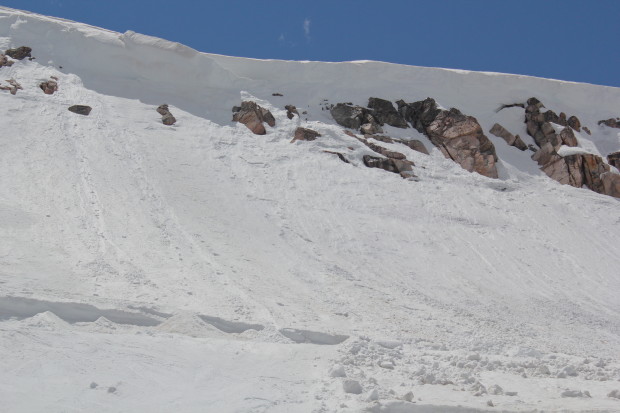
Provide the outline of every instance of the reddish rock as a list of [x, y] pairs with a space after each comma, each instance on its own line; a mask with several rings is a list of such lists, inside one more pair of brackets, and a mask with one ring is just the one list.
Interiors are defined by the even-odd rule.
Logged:
[[10, 86], [0, 86], [0, 90], [5, 90], [9, 91], [12, 95], [16, 95], [17, 91], [19, 90], [23, 90], [22, 86], [15, 80], [14, 79], [10, 79], [6, 81], [8, 82]]
[[269, 126], [274, 127], [275, 125], [275, 119], [272, 114], [268, 110], [261, 107], [254, 102], [250, 101], [243, 101], [240, 107], [233, 107], [233, 121], [239, 122], [245, 124], [254, 134], [261, 135], [266, 135], [266, 130], [262, 122], [266, 122]]
[[620, 175], [611, 172], [607, 172], [603, 174], [602, 173], [601, 178], [603, 186], [603, 193], [613, 197], [620, 198]]
[[576, 137], [573, 132], [573, 130], [569, 127], [567, 127], [562, 130], [558, 136], [560, 145], [565, 145], [570, 147], [574, 147], [578, 146], [578, 142]]
[[378, 168], [383, 169], [390, 172], [400, 174], [404, 178], [414, 177], [413, 170], [414, 163], [410, 161], [376, 157], [368, 155], [363, 155], [363, 161], [364, 165], [370, 168]]
[[527, 145], [522, 141], [519, 135], [513, 135], [501, 125], [497, 123], [495, 123], [489, 132], [495, 136], [500, 137], [506, 141], [508, 145], [513, 146], [523, 151], [527, 150]]
[[604, 194], [605, 192], [603, 182], [601, 176], [609, 171], [609, 166], [604, 163], [601, 157], [590, 154], [576, 154], [552, 159], [541, 168], [547, 175], [558, 182], [580, 188], [586, 186], [593, 191]]
[[161, 116], [162, 114], [162, 122], [165, 126], [166, 125], [170, 126], [176, 123], [176, 119], [171, 113], [167, 104], [161, 104], [156, 110]]
[[293, 105], [286, 105], [285, 108], [287, 111], [287, 118], [292, 120], [295, 114], [299, 117], [299, 114], [297, 108]]
[[293, 140], [290, 142], [292, 143], [299, 140], [304, 141], [312, 141], [319, 137], [323, 136], [319, 133], [313, 130], [305, 128], [299, 127], [298, 127], [295, 132]]
[[444, 110], [438, 109], [436, 102], [430, 98], [426, 100], [407, 104], [403, 100], [398, 101], [399, 113], [419, 131], [425, 134], [436, 147], [440, 149], [445, 156], [453, 160], [470, 172], [476, 172], [487, 177], [498, 178], [496, 165], [497, 157], [493, 144], [484, 134], [481, 127], [475, 118], [463, 114], [457, 109]]
[[601, 124], [612, 128], [620, 128], [620, 121], [616, 119], [611, 118], [606, 120], [600, 120], [598, 123], [600, 126]]
[[50, 81], [42, 82], [39, 86], [43, 91], [46, 94], [51, 95], [58, 90], [58, 83], [54, 80], [48, 80]]

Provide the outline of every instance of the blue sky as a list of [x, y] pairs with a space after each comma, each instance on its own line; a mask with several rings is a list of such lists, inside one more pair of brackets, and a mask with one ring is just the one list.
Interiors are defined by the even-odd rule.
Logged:
[[74, 20], [121, 32], [131, 30], [179, 42], [205, 52], [257, 58], [334, 61], [355, 60], [376, 60], [415, 65], [522, 74], [620, 87], [620, 0], [445, 0], [441, 1], [395, 0], [372, 1], [356, 0], [290, 0], [286, 1], [252, 0], [0, 0], [1, 5]]

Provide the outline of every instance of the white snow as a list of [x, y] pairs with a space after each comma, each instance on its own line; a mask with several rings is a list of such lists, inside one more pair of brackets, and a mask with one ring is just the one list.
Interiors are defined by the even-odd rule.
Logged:
[[[603, 155], [620, 149], [620, 134], [595, 122], [620, 115], [620, 89], [512, 75], [404, 66], [370, 61], [335, 63], [254, 60], [201, 53], [179, 44], [130, 32], [120, 34], [76, 23], [0, 7], [0, 49], [29, 45], [36, 59], [1, 68], [0, 82], [14, 77], [24, 87], [14, 96], [0, 90], [0, 296], [31, 300], [0, 300], [0, 399], [7, 412], [90, 411], [346, 412], [505, 411], [619, 411], [620, 403], [613, 395], [620, 379], [620, 205], [616, 199], [553, 182], [539, 171], [529, 151], [522, 152], [489, 134], [501, 160], [499, 181], [468, 173], [433, 149], [429, 157], [400, 145], [391, 147], [415, 162], [416, 183], [383, 171], [362, 167], [361, 156], [369, 151], [335, 124], [324, 105], [346, 101], [365, 105], [369, 96], [412, 102], [429, 97], [477, 118], [487, 132], [496, 121], [528, 143], [521, 108], [495, 109], [536, 96], [551, 110], [577, 116], [593, 135], [578, 134], [580, 149]], [[264, 136], [252, 135], [244, 125], [231, 123], [231, 107], [249, 98], [272, 111], [278, 123]], [[315, 129], [323, 135], [314, 142], [289, 143], [297, 125]], [[414, 129], [385, 128], [389, 136], [422, 140], [430, 151], [432, 144]], [[178, 123], [171, 127], [162, 125], [155, 107], [167, 102]], [[58, 76], [59, 91], [45, 96], [37, 84]], [[66, 109], [76, 103], [94, 107], [90, 116], [79, 116]], [[297, 105], [302, 117], [287, 120], [284, 104]], [[346, 164], [322, 150], [343, 151], [352, 164]], [[592, 397], [561, 397], [568, 390]], [[398, 400], [411, 392], [416, 398], [409, 401]], [[23, 306], [40, 309], [33, 317]]]

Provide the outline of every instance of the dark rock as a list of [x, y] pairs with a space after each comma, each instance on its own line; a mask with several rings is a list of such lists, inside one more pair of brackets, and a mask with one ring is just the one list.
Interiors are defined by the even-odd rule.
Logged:
[[607, 157], [609, 164], [615, 167], [619, 170], [620, 170], [620, 150], [616, 152], [610, 153]]
[[502, 110], [506, 108], [517, 107], [525, 108], [525, 104], [523, 103], [514, 103], [512, 104], [502, 104], [496, 111], [496, 112], [500, 112]]
[[598, 123], [600, 126], [601, 124], [612, 128], [620, 128], [620, 122], [615, 119], [611, 118], [606, 120], [600, 120]]
[[581, 128], [587, 133], [585, 134], [591, 135], [591, 132], [588, 127], [584, 126]]
[[233, 107], [233, 121], [239, 122], [245, 124], [254, 134], [261, 135], [266, 135], [266, 130], [262, 122], [266, 122], [269, 126], [274, 127], [275, 125], [275, 119], [272, 114], [268, 110], [261, 107], [252, 101], [243, 101], [240, 107]]
[[298, 127], [295, 132], [294, 139], [290, 142], [292, 143], [299, 140], [306, 141], [312, 141], [319, 137], [323, 136], [319, 133], [313, 130], [305, 128], [299, 127]]
[[74, 105], [70, 107], [69, 106], [68, 110], [74, 113], [87, 116], [89, 115], [92, 109], [90, 106], [84, 105]]
[[21, 60], [27, 57], [31, 57], [31, 53], [32, 49], [26, 46], [22, 46], [14, 49], [9, 49], [5, 51], [5, 54], [16, 60]]
[[293, 118], [295, 114], [299, 117], [299, 114], [296, 107], [293, 105], [286, 105], [285, 108], [287, 111], [287, 115], [288, 119], [293, 119]]
[[331, 151], [325, 150], [323, 152], [335, 155], [337, 155], [339, 159], [345, 163], [349, 164], [350, 163], [345, 157], [342, 153], [338, 152]]
[[400, 128], [407, 128], [408, 126], [407, 122], [395, 108], [390, 101], [378, 98], [371, 97], [369, 99], [368, 106], [371, 110], [371, 112], [374, 117], [381, 125], [386, 124]]
[[435, 100], [431, 98], [424, 99], [425, 100], [407, 104], [402, 100], [397, 101], [398, 110], [401, 115], [406, 121], [410, 122], [413, 127], [421, 133], [427, 134], [426, 129], [435, 119], [441, 111], [437, 106]]
[[5, 66], [9, 67], [13, 65], [15, 61], [9, 60], [7, 56], [3, 54], [0, 54], [0, 67], [4, 67]]
[[359, 129], [363, 122], [365, 117], [364, 115], [369, 111], [361, 107], [343, 103], [339, 103], [330, 109], [330, 112], [335, 121], [339, 124], [345, 127], [352, 129]]
[[58, 90], [58, 83], [54, 80], [47, 80], [49, 81], [42, 82], [39, 86], [43, 91], [46, 94], [51, 95]]
[[363, 161], [364, 165], [370, 168], [379, 168], [391, 172], [400, 174], [404, 178], [412, 177], [414, 176], [412, 167], [414, 166], [413, 162], [406, 160], [400, 160], [385, 158], [376, 157], [368, 155], [363, 155]]
[[527, 100], [527, 106], [537, 106], [538, 108], [539, 109], [544, 106], [541, 101], [534, 97], [532, 97]]
[[385, 143], [392, 143], [396, 142], [391, 138], [387, 136], [379, 135], [375, 135], [369, 136], [371, 135], [366, 135], [365, 138], [367, 139], [371, 138]]
[[569, 126], [578, 132], [580, 132], [581, 128], [581, 124], [579, 120], [576, 116], [570, 116], [567, 121], [567, 125]]
[[176, 119], [171, 113], [167, 104], [161, 104], [156, 110], [161, 116], [162, 114], [162, 122], [165, 126], [166, 125], [170, 126], [176, 123]]
[[501, 125], [497, 123], [495, 123], [489, 132], [495, 136], [500, 137], [506, 141], [508, 145], [513, 146], [523, 151], [527, 150], [527, 145], [522, 141], [519, 135], [513, 135]]
[[543, 113], [543, 114], [545, 122], [550, 122], [554, 123], [559, 124], [560, 119], [558, 115], [554, 112], [551, 110], [549, 110]]
[[280, 93], [275, 92], [277, 93], [272, 93], [272, 96], [276, 97], [280, 97], [284, 95]]

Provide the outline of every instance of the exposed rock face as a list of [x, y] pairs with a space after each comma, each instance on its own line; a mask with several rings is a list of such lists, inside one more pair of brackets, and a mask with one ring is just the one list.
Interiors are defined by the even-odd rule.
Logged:
[[581, 124], [578, 118], [574, 116], [570, 116], [572, 117], [568, 118], [567, 125], [569, 126], [578, 132], [582, 131], [581, 130]]
[[298, 127], [295, 132], [294, 139], [290, 142], [292, 143], [299, 140], [304, 141], [312, 141], [319, 137], [323, 136], [319, 133], [313, 130], [301, 127]]
[[374, 135], [372, 134], [382, 133], [383, 131], [380, 124], [378, 123], [372, 115], [366, 113], [365, 118], [365, 123], [361, 125], [360, 130], [363, 134]]
[[240, 107], [233, 107], [233, 121], [239, 122], [245, 124], [254, 134], [261, 135], [266, 135], [266, 130], [262, 122], [266, 122], [269, 126], [274, 127], [275, 125], [275, 119], [271, 113], [271, 112], [263, 108], [252, 101], [243, 101]]
[[14, 49], [9, 49], [5, 51], [5, 54], [16, 60], [21, 60], [27, 57], [31, 57], [31, 53], [32, 49], [26, 46], [22, 46]]
[[407, 122], [395, 108], [390, 101], [378, 98], [372, 97], [369, 99], [368, 106], [371, 110], [372, 115], [380, 125], [386, 124], [400, 128], [407, 128], [408, 126]]
[[507, 130], [502, 126], [496, 122], [493, 126], [489, 132], [495, 136], [500, 137], [506, 141], [508, 145], [513, 146], [523, 151], [527, 150], [527, 145], [523, 142], [519, 135], [513, 135]]
[[89, 115], [92, 109], [90, 106], [84, 105], [74, 105], [70, 107], [69, 106], [68, 110], [74, 113], [87, 116]]
[[286, 105], [285, 108], [287, 111], [287, 118], [292, 120], [295, 114], [299, 117], [299, 113], [297, 109], [294, 105]]
[[497, 157], [494, 146], [484, 134], [481, 127], [474, 117], [463, 115], [458, 109], [440, 110], [433, 98], [428, 98], [424, 100], [408, 104], [401, 100], [397, 102], [401, 115], [419, 131], [429, 137], [432, 143], [448, 158], [452, 159], [465, 169], [471, 172], [477, 172], [482, 175], [493, 178], [498, 178], [496, 166]]
[[614, 166], [615, 167], [619, 170], [620, 170], [620, 151], [618, 151], [607, 155], [607, 159], [610, 165]]
[[162, 114], [162, 122], [165, 126], [166, 125], [170, 126], [176, 123], [176, 119], [171, 113], [167, 104], [161, 104], [156, 110], [161, 116]]
[[600, 120], [598, 123], [600, 126], [601, 124], [612, 128], [620, 128], [620, 118], [616, 119], [611, 118], [606, 120]]
[[428, 151], [422, 142], [418, 140], [402, 140], [400, 142], [406, 145], [411, 148], [411, 149], [425, 154], [428, 155], [429, 153]]
[[541, 168], [547, 175], [558, 182], [580, 188], [586, 186], [593, 191], [604, 194], [606, 193], [604, 187], [601, 177], [604, 173], [609, 172], [609, 166], [604, 163], [600, 157], [592, 154], [577, 154], [564, 157], [555, 156], [550, 158], [548, 162]]
[[414, 177], [412, 166], [414, 166], [413, 162], [409, 161], [405, 159], [401, 160], [397, 159], [376, 157], [368, 155], [364, 155], [363, 158], [364, 165], [370, 168], [379, 168], [391, 172], [400, 174], [403, 178], [407, 178]]
[[51, 95], [58, 90], [58, 84], [56, 80], [47, 80], [49, 81], [42, 82], [39, 86], [43, 91], [46, 94]]
[[336, 122], [344, 127], [356, 130], [360, 128], [363, 123], [368, 110], [364, 108], [345, 103], [338, 103], [330, 109], [330, 113]]
[[0, 67], [4, 67], [5, 66], [9, 67], [13, 65], [15, 61], [9, 60], [7, 56], [3, 54], [0, 54]]

